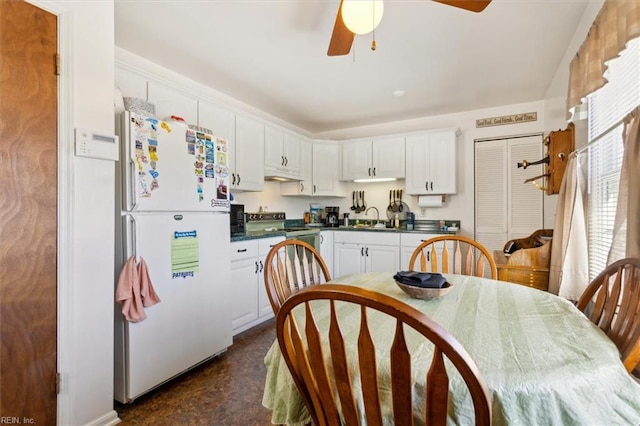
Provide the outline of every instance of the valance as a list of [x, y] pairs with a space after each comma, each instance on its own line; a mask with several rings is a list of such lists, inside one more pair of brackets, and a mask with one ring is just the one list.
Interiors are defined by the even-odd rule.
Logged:
[[605, 85], [607, 81], [604, 75], [607, 68], [606, 62], [619, 56], [628, 41], [640, 36], [640, 0], [606, 0], [592, 25], [586, 38], [570, 65], [569, 86], [568, 90], [567, 103], [568, 118], [570, 118], [572, 109], [582, 103], [582, 99], [591, 93]]

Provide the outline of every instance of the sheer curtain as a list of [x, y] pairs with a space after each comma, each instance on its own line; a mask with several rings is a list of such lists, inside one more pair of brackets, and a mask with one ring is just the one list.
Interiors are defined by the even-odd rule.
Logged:
[[559, 193], [551, 254], [549, 282], [549, 292], [557, 294], [570, 300], [578, 300], [589, 280], [587, 242], [584, 201], [586, 194], [586, 155], [572, 153], [569, 158]]
[[623, 142], [624, 150], [620, 178], [612, 242], [607, 262], [609, 264], [617, 260], [627, 257], [640, 258], [640, 106], [624, 118]]

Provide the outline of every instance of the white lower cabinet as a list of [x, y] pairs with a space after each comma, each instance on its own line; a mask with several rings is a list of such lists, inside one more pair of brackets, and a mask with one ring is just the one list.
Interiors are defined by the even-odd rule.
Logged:
[[273, 316], [273, 312], [268, 299], [264, 283], [264, 269], [265, 259], [272, 246], [285, 239], [283, 237], [268, 238], [235, 242], [231, 243], [231, 272], [232, 304], [232, 322], [233, 336]]
[[[435, 234], [403, 233], [401, 234], [400, 257], [400, 270], [409, 270], [409, 261], [414, 251], [422, 242], [441, 235]], [[452, 272], [453, 268], [453, 245], [451, 241], [447, 241], [447, 249], [449, 253], [449, 271]], [[438, 256], [441, 256], [441, 252], [445, 242], [440, 242], [436, 244], [436, 249]], [[428, 272], [431, 270], [430, 259], [430, 253], [427, 253]], [[419, 257], [414, 266], [414, 270], [419, 270]]]
[[334, 262], [334, 231], [324, 230], [320, 232], [320, 254], [326, 264], [329, 271], [331, 277], [334, 278], [334, 270], [333, 266]]
[[399, 259], [400, 234], [395, 233], [367, 232], [339, 231], [334, 234], [334, 278], [359, 273], [385, 271], [394, 272], [398, 270], [400, 264]]

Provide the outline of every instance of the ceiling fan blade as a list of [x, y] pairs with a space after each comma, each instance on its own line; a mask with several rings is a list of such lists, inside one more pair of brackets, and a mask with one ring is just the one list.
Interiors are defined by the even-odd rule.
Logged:
[[432, 0], [444, 4], [460, 8], [474, 12], [480, 12], [484, 10], [489, 4], [492, 0]]
[[342, 0], [341, 0], [336, 18], [332, 35], [327, 53], [328, 56], [337, 56], [349, 54], [355, 35], [345, 25], [342, 18]]

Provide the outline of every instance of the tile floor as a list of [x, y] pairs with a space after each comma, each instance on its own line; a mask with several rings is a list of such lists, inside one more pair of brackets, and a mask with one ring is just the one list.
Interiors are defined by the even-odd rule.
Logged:
[[275, 338], [275, 320], [272, 319], [236, 336], [233, 344], [225, 353], [126, 405], [116, 404], [116, 408], [123, 425], [152, 425], [156, 426], [171, 425], [207, 425], [233, 426], [270, 425], [270, 411], [261, 405], [266, 369], [262, 360]]

